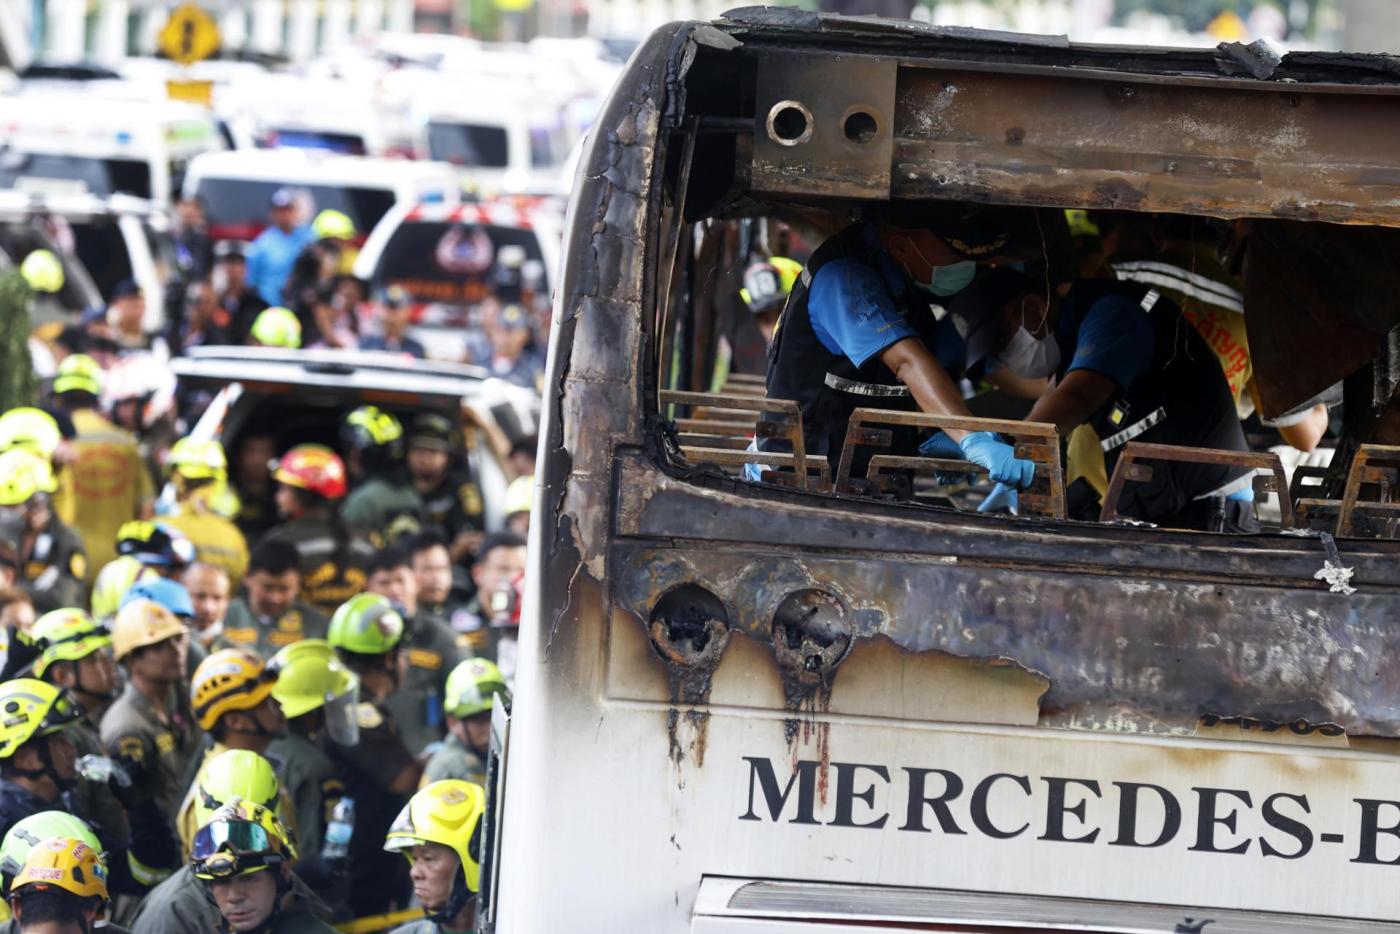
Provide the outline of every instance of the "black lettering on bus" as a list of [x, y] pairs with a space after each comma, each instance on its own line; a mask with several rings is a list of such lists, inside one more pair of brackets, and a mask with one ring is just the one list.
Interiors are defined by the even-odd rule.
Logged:
[[1087, 796], [1081, 798], [1076, 805], [1066, 806], [1066, 791], [1069, 784], [1077, 785], [1092, 793], [1095, 798], [1102, 798], [1098, 781], [1051, 777], [1041, 778], [1048, 785], [1048, 795], [1045, 833], [1037, 839], [1056, 842], [1094, 843], [1100, 832], [1096, 827], [1086, 835], [1075, 837], [1065, 836], [1065, 815], [1072, 815], [1082, 824], [1086, 823]]
[[864, 823], [855, 822], [853, 814], [855, 800], [860, 800], [873, 811], [876, 786], [873, 782], [860, 792], [854, 790], [857, 773], [863, 769], [873, 773], [889, 785], [889, 772], [885, 766], [856, 763], [832, 763], [836, 771], [835, 817], [827, 826], [879, 829], [884, 827], [888, 819], [888, 813], [882, 814], [875, 820]]
[[1252, 807], [1252, 799], [1247, 791], [1197, 787], [1192, 789], [1198, 795], [1197, 835], [1195, 844], [1188, 849], [1193, 851], [1223, 853], [1242, 855], [1248, 852], [1252, 840], [1247, 839], [1232, 847], [1218, 845], [1215, 836], [1217, 826], [1223, 826], [1232, 833], [1237, 833], [1238, 809], [1222, 815], [1218, 813], [1220, 797], [1232, 797], [1244, 804], [1246, 808]]
[[[908, 774], [909, 782], [906, 823], [898, 829], [903, 831], [932, 832], [923, 822], [925, 808], [931, 808], [943, 834], [962, 835], [967, 833], [959, 827], [952, 816], [948, 803], [960, 796], [964, 788], [964, 783], [958, 775], [950, 771], [939, 769], [929, 769], [904, 767], [904, 771]], [[927, 777], [934, 774], [941, 776], [944, 784], [942, 792], [936, 796], [928, 797], [926, 790]]]
[[1277, 804], [1281, 799], [1295, 802], [1300, 806], [1304, 814], [1311, 814], [1310, 807], [1306, 796], [1280, 793], [1270, 796], [1263, 804], [1261, 810], [1264, 821], [1271, 827], [1279, 830], [1297, 840], [1299, 846], [1296, 852], [1285, 853], [1275, 848], [1264, 836], [1259, 839], [1261, 851], [1265, 857], [1276, 857], [1292, 860], [1302, 858], [1311, 850], [1314, 840], [1313, 833], [1306, 823], [1279, 813]]
[[1029, 822], [1014, 831], [1004, 831], [992, 823], [987, 808], [987, 799], [994, 784], [1003, 779], [1010, 780], [1019, 785], [1028, 797], [1033, 793], [1028, 777], [1002, 773], [996, 773], [985, 778], [974, 790], [971, 801], [971, 816], [974, 824], [981, 833], [995, 839], [1012, 839], [1024, 833], [1029, 827]]
[[760, 787], [772, 822], [779, 822], [796, 782], [797, 786], [796, 815], [791, 819], [791, 823], [816, 825], [820, 823], [815, 816], [815, 795], [817, 772], [819, 764], [816, 760], [801, 760], [797, 762], [794, 772], [780, 793], [778, 782], [771, 760], [763, 757], [747, 757], [743, 759], [750, 764], [749, 805], [748, 811], [738, 819], [745, 820], [761, 820], [754, 810], [754, 791], [756, 782]]
[[[1119, 816], [1117, 836], [1109, 845], [1148, 848], [1160, 847], [1173, 840], [1181, 828], [1182, 810], [1179, 802], [1173, 794], [1163, 787], [1148, 783], [1114, 782], [1119, 791]], [[1144, 790], [1150, 790], [1160, 798], [1164, 810], [1163, 823], [1156, 839], [1150, 842], [1142, 842], [1137, 839], [1139, 804], [1139, 793]]]
[[[1382, 835], [1394, 837], [1400, 840], [1400, 802], [1370, 799], [1354, 799], [1362, 810], [1361, 832], [1358, 856], [1350, 862], [1356, 863], [1386, 865], [1400, 865], [1400, 856], [1387, 860], [1380, 859], [1378, 852], [1378, 838]], [[1385, 826], [1381, 826], [1382, 808], [1390, 809], [1396, 816], [1393, 822]]]

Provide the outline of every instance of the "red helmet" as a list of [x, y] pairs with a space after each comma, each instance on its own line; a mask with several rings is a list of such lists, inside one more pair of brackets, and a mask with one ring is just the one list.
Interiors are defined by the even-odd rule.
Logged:
[[315, 444], [303, 444], [292, 447], [275, 463], [272, 477], [277, 481], [334, 500], [344, 497], [347, 491], [347, 478], [345, 465], [341, 458], [328, 447]]

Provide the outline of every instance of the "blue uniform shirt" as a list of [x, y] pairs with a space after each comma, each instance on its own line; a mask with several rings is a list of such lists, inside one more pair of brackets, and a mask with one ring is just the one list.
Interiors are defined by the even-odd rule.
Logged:
[[247, 279], [264, 301], [273, 306], [284, 305], [283, 289], [298, 256], [305, 247], [317, 239], [309, 226], [303, 225], [294, 228], [288, 234], [273, 226], [269, 226], [253, 242], [247, 251]]
[[1155, 351], [1154, 329], [1149, 317], [1138, 302], [1127, 296], [1115, 295], [1102, 296], [1086, 308], [1071, 294], [1062, 305], [1056, 330], [1062, 344], [1073, 347], [1073, 355], [1066, 372], [1086, 370], [1098, 373], [1113, 381], [1120, 390], [1126, 390], [1151, 367]]

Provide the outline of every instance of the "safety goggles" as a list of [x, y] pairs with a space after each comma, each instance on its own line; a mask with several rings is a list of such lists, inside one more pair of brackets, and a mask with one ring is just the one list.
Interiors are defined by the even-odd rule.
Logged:
[[252, 855], [262, 859], [279, 849], [278, 843], [267, 829], [258, 823], [241, 820], [216, 820], [203, 827], [196, 833], [191, 849], [192, 861], [197, 864], [207, 862], [220, 855], [225, 855], [237, 859]]

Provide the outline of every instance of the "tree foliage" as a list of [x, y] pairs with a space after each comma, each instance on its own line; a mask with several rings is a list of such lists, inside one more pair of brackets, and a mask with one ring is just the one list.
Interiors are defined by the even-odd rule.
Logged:
[[28, 345], [30, 330], [29, 306], [32, 299], [32, 291], [17, 270], [0, 275], [0, 412], [22, 405], [32, 405], [37, 399], [37, 386]]

